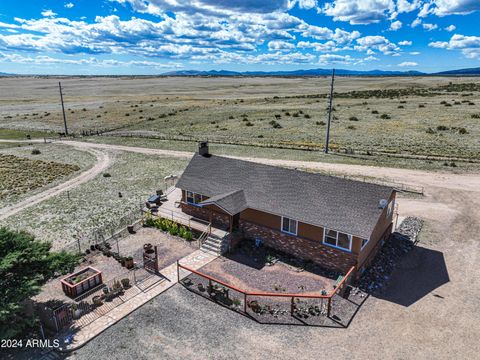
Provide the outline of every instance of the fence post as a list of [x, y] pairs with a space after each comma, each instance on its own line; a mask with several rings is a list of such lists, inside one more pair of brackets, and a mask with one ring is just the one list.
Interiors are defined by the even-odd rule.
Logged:
[[244, 293], [244, 312], [246, 315], [247, 311], [247, 293]]
[[177, 258], [177, 281], [179, 284], [180, 280], [180, 270], [179, 265], [179, 261]]
[[81, 249], [80, 240], [77, 236], [78, 251], [79, 254], [81, 254]]
[[327, 313], [327, 317], [330, 317], [331, 313], [331, 297], [328, 298]]
[[293, 316], [294, 310], [294, 305], [295, 307], [294, 302], [294, 298], [292, 295], [291, 302], [291, 316]]

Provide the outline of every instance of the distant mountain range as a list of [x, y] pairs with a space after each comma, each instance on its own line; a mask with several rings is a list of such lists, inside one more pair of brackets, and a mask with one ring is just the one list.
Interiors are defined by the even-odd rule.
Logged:
[[[313, 76], [330, 76], [332, 71], [331, 69], [316, 68], [314, 69], [283, 71], [252, 71], [240, 72], [225, 70], [212, 70], [208, 71], [190, 70], [185, 70], [173, 71], [160, 74], [159, 76], [244, 76], [284, 76], [288, 77]], [[339, 76], [428, 76], [433, 76], [437, 75], [442, 76], [468, 76], [466, 75], [480, 76], [480, 67], [475, 68], [471, 68], [452, 70], [433, 73], [428, 73], [411, 70], [405, 71], [397, 71], [375, 70], [362, 71], [342, 69], [335, 69], [335, 74]], [[0, 72], [0, 76], [40, 76], [38, 75], [24, 75]], [[121, 77], [125, 75], [90, 75], [92, 76]], [[89, 77], [89, 75], [71, 75], [76, 76]], [[141, 77], [142, 75], [131, 75]], [[145, 76], [156, 76], [154, 75], [143, 75]], [[60, 76], [69, 76], [67, 75], [57, 75]], [[45, 77], [50, 75], [41, 75]]]
[[[183, 70], [168, 72], [160, 74], [166, 76], [327, 76], [331, 74], [332, 69], [326, 69], [319, 68], [315, 69], [300, 70], [284, 71], [253, 71], [239, 72], [223, 70], [200, 71], [194, 70]], [[336, 69], [335, 74], [339, 76], [413, 76], [436, 75], [480, 75], [480, 68], [475, 68], [454, 70], [435, 73], [426, 73], [412, 70], [406, 71], [393, 71], [377, 70], [361, 71], [341, 69]]]

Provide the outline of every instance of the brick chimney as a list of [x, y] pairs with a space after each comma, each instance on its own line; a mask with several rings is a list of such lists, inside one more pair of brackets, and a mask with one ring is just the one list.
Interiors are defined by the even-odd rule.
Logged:
[[199, 147], [198, 151], [199, 155], [206, 157], [210, 156], [209, 152], [208, 141], [202, 141], [200, 142], [199, 143]]

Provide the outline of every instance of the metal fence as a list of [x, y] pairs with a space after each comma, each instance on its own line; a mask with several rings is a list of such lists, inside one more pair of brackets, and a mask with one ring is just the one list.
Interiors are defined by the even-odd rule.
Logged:
[[[52, 311], [52, 322], [56, 332], [60, 332], [71, 327], [80, 328], [89, 324], [139, 293], [141, 291], [136, 287], [137, 281], [136, 270], [132, 270], [127, 273], [123, 274], [112, 279], [105, 283], [101, 284], [94, 288], [89, 290], [73, 300], [66, 302]], [[128, 286], [126, 281], [128, 278]]]
[[[255, 318], [259, 315], [271, 315], [275, 317], [282, 315], [288, 315], [294, 318], [300, 318], [306, 315], [331, 317], [333, 301], [334, 296], [341, 294], [350, 281], [355, 267], [351, 268], [329, 293], [320, 294], [290, 293], [275, 293], [247, 291], [205, 274], [181, 264], [177, 260], [177, 275], [179, 283], [195, 292], [208, 297], [214, 301], [219, 303], [233, 310]], [[182, 279], [181, 270], [183, 269], [191, 273]]]
[[80, 233], [76, 236], [76, 240], [69, 243], [61, 248], [64, 250], [75, 253], [82, 254], [92, 245], [108, 242], [114, 243], [125, 237], [129, 234], [128, 226], [133, 225], [135, 231], [141, 226], [143, 219], [143, 212], [139, 210], [134, 210], [119, 218], [113, 223], [104, 225], [92, 231]]

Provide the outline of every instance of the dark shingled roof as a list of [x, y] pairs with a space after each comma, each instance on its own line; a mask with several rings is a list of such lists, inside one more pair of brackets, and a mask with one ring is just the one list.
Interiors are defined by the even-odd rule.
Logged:
[[195, 154], [177, 184], [178, 188], [195, 192], [210, 197], [205, 203], [216, 203], [232, 214], [250, 208], [291, 218], [306, 223], [336, 230], [364, 238], [369, 238], [382, 212], [379, 206], [380, 199], [388, 199], [394, 189], [390, 187], [290, 169], [272, 166], [246, 161], [211, 155], [207, 157]]
[[210, 197], [210, 198], [201, 202], [200, 205], [209, 205], [214, 204], [221, 208], [231, 215], [234, 215], [244, 210], [248, 207], [246, 200], [245, 195], [243, 190], [237, 190], [221, 194]]

